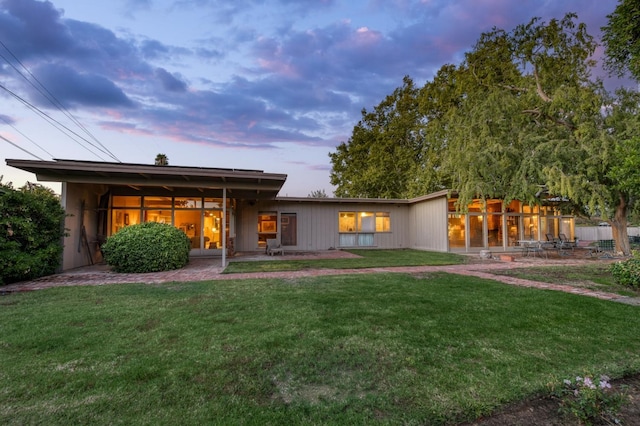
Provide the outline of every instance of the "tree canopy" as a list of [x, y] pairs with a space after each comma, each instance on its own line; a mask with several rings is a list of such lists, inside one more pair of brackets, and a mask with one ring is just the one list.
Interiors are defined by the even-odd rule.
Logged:
[[420, 116], [418, 106], [418, 89], [409, 77], [404, 77], [403, 86], [397, 89], [370, 112], [362, 109], [362, 119], [355, 127], [349, 141], [338, 146], [336, 152], [330, 154], [332, 165], [330, 182], [338, 187], [334, 194], [339, 197], [373, 197], [400, 198], [409, 196], [410, 180], [416, 166], [421, 165], [420, 156], [424, 144], [420, 130]]
[[164, 154], [160, 153], [156, 155], [154, 165], [159, 166], [165, 166], [169, 165], [169, 161], [167, 156]]
[[640, 80], [640, 3], [636, 0], [620, 0], [616, 8], [613, 13], [607, 16], [608, 20], [608, 24], [602, 28], [603, 32], [603, 41], [606, 56], [605, 63], [606, 67], [613, 73], [621, 77], [628, 73], [637, 80]]
[[517, 199], [533, 204], [541, 204], [540, 193], [551, 194], [566, 201], [563, 207], [576, 211], [599, 212], [611, 220], [619, 251], [628, 252], [626, 217], [635, 200], [638, 187], [636, 173], [629, 173], [639, 163], [640, 149], [637, 138], [638, 97], [629, 90], [608, 94], [600, 81], [590, 76], [595, 63], [591, 58], [597, 45], [575, 14], [568, 14], [562, 19], [555, 19], [546, 23], [537, 18], [510, 31], [496, 29], [483, 34], [458, 66], [446, 65], [421, 89], [417, 89], [409, 77], [405, 77], [403, 86], [397, 89], [370, 113], [363, 110], [363, 118], [355, 127], [351, 138], [330, 155], [333, 166], [331, 177], [338, 196], [391, 197], [412, 197], [445, 188], [457, 193], [459, 209], [464, 211], [471, 200], [492, 198]]

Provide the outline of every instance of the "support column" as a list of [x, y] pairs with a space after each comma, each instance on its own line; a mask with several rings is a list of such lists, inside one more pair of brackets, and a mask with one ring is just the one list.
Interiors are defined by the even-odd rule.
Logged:
[[228, 236], [227, 233], [226, 219], [227, 211], [227, 206], [226, 187], [223, 187], [223, 199], [222, 222], [223, 229], [222, 248], [222, 267], [225, 268], [226, 266], [226, 244]]

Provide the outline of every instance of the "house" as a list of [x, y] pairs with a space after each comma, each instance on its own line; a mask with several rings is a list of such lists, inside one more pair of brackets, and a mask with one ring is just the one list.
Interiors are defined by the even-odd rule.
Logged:
[[99, 243], [123, 227], [146, 221], [164, 222], [178, 227], [191, 238], [191, 256], [221, 256], [224, 265], [227, 257], [235, 253], [264, 250], [267, 239], [279, 238], [287, 251], [314, 251], [345, 248], [408, 248], [447, 252], [472, 252], [487, 249], [498, 251], [512, 251], [519, 240], [542, 239], [546, 234], [574, 236], [574, 218], [563, 214], [553, 205], [530, 206], [515, 200], [505, 206], [501, 200], [475, 200], [464, 215], [456, 211], [455, 201], [446, 190], [411, 199], [312, 198], [278, 197], [278, 193], [287, 179], [286, 175], [253, 170], [172, 166], [66, 160], [43, 161], [6, 159], [9, 166], [34, 173], [40, 182], [62, 182], [61, 202], [68, 215], [65, 226], [70, 231], [64, 242], [63, 270], [87, 265], [99, 259]]

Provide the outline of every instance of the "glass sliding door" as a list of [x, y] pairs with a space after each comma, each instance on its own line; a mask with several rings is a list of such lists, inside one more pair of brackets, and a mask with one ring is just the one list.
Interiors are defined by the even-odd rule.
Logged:
[[461, 214], [449, 214], [448, 219], [448, 231], [449, 249], [465, 249], [466, 247], [465, 231], [466, 225], [466, 216]]
[[209, 238], [204, 236], [202, 231], [201, 210], [175, 209], [175, 226], [184, 232], [189, 238], [191, 242], [191, 250], [199, 250], [208, 244]]
[[204, 225], [203, 234], [206, 241], [203, 248], [209, 250], [222, 249], [224, 227], [222, 223], [222, 212], [213, 210], [205, 210], [204, 217]]
[[469, 248], [481, 248], [485, 247], [484, 238], [484, 215], [469, 215]]

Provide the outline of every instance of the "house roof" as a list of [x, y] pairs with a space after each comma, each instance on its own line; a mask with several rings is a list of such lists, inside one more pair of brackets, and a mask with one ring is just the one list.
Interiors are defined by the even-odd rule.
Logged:
[[366, 203], [373, 204], [414, 204], [419, 202], [437, 198], [445, 197], [449, 194], [449, 190], [443, 190], [418, 197], [409, 199], [368, 198], [339, 198], [325, 197], [317, 198], [309, 197], [305, 198], [299, 197], [277, 197], [277, 200], [291, 202], [301, 202], [340, 203], [355, 203], [362, 204]]
[[158, 193], [172, 193], [178, 189], [182, 192], [189, 191], [205, 196], [222, 197], [222, 188], [226, 188], [229, 197], [243, 199], [271, 199], [277, 195], [287, 178], [286, 174], [267, 173], [258, 170], [172, 166], [160, 166], [144, 164], [100, 162], [57, 159], [50, 161], [7, 159], [6, 164], [35, 174], [38, 181], [102, 184], [108, 185], [116, 192], [133, 192], [150, 189]]

